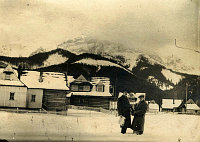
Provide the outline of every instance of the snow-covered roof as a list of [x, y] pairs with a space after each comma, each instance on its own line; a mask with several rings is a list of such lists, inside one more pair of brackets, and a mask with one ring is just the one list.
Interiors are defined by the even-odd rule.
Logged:
[[73, 76], [67, 76], [67, 83], [69, 87], [71, 85], [69, 84], [75, 80]]
[[158, 110], [159, 109], [159, 105], [157, 104], [151, 104], [150, 102], [149, 107], [149, 109], [154, 109]]
[[96, 85], [105, 85], [101, 82], [103, 81], [99, 81]]
[[182, 100], [178, 100], [168, 99], [162, 99], [162, 108], [167, 109], [171, 109], [176, 108], [180, 106], [182, 102]]
[[200, 107], [195, 104], [185, 104], [187, 110], [200, 110]]
[[14, 71], [10, 65], [8, 65], [4, 70], [3, 72], [10, 72], [14, 73]]
[[107, 77], [92, 77], [90, 83], [93, 85], [109, 85], [110, 83], [110, 79]]
[[23, 71], [26, 73], [21, 75], [21, 81], [29, 88], [34, 88], [49, 89], [64, 90], [68, 90], [70, 89], [66, 86], [66, 82], [65, 75], [63, 73], [53, 72], [43, 72], [42, 75], [42, 82], [39, 82], [40, 76], [40, 72], [34, 71]]
[[88, 82], [86, 78], [82, 75], [80, 75], [76, 80], [75, 78], [74, 82]]
[[110, 93], [106, 92], [97, 92], [93, 91], [95, 92], [91, 91], [93, 92], [71, 92], [71, 95], [78, 96], [112, 96]]
[[188, 99], [186, 103], [189, 104], [195, 104], [193, 100], [191, 99], [189, 99], [189, 101]]
[[13, 86], [25, 86], [22, 82], [18, 81], [2, 80], [0, 80], [0, 85]]
[[[13, 86], [25, 86], [18, 78], [16, 74], [18, 72], [16, 71], [9, 65], [10, 66], [8, 66], [5, 68], [0, 68], [0, 85]], [[9, 72], [9, 79], [6, 79], [6, 72]]]
[[67, 76], [67, 81], [70, 83], [74, 81], [75, 80], [73, 76]]

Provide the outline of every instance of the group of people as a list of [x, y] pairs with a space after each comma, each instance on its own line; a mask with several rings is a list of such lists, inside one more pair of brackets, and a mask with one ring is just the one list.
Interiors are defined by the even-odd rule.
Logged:
[[[127, 92], [123, 92], [125, 93], [119, 95], [118, 98], [117, 107], [118, 111], [118, 115], [125, 118], [124, 121], [123, 125], [121, 127], [121, 133], [124, 134], [126, 133], [127, 128], [131, 128], [132, 129], [134, 134], [141, 135], [143, 134], [144, 130], [145, 114], [147, 110], [147, 102], [146, 104], [144, 97], [146, 96], [142, 95], [138, 96], [139, 100], [140, 101], [132, 106], [133, 105], [131, 105], [127, 96]], [[131, 115], [135, 116], [134, 117], [131, 124]]]

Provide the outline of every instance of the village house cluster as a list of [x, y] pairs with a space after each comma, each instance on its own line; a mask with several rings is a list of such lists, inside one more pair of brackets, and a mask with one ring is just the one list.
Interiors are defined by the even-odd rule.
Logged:
[[[5, 68], [0, 68], [0, 107], [13, 108], [39, 109], [43, 108], [49, 111], [66, 111], [68, 105], [80, 106], [100, 108], [113, 110], [117, 110], [117, 100], [114, 94], [114, 86], [112, 86], [109, 77], [92, 77], [88, 79], [81, 74], [77, 79], [72, 76], [67, 76], [66, 74], [57, 72], [46, 72], [30, 71], [26, 70], [22, 73], [18, 73], [19, 71], [15, 70], [9, 65]], [[148, 111], [151, 112], [167, 111], [168, 112], [184, 112], [195, 113], [200, 112], [200, 108], [190, 98], [186, 103], [182, 100], [168, 99], [162, 99], [162, 104], [161, 108], [154, 100], [147, 101], [148, 105]], [[135, 103], [139, 100], [138, 97], [142, 93], [128, 93], [128, 97], [131, 104]]]
[[45, 72], [31, 71], [25, 70], [22, 74], [18, 74], [18, 71], [13, 69], [9, 64], [6, 68], [0, 68], [0, 106], [3, 107], [20, 108], [37, 109], [44, 108], [45, 110], [56, 111], [64, 111], [67, 109], [67, 105], [71, 104], [74, 105], [78, 105], [92, 107], [100, 107], [105, 109], [109, 109], [110, 103], [110, 99], [111, 101], [113, 95], [112, 91], [112, 87], [110, 84], [110, 79], [106, 77], [93, 77], [88, 81], [84, 76], [80, 75], [76, 80], [73, 76], [67, 76], [63, 73], [53, 72]]

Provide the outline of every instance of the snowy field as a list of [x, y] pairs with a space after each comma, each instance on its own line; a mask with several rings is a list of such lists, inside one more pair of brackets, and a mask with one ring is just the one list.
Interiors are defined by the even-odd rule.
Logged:
[[0, 114], [0, 139], [6, 139], [10, 141], [25, 141], [29, 140], [38, 141], [94, 141], [122, 141], [129, 142], [127, 141], [136, 142], [152, 142], [156, 141], [161, 142], [200, 142], [200, 116], [194, 115], [175, 114], [171, 113], [165, 113], [153, 114], [147, 113], [146, 118], [145, 126], [145, 130], [143, 135], [136, 135], [131, 133], [133, 132], [129, 129], [127, 130], [127, 134], [120, 134], [120, 128], [118, 123], [118, 119], [115, 115], [92, 111], [83, 110], [79, 110], [69, 109], [68, 116], [58, 115], [53, 114], [25, 113], [13, 113], [1, 111]]

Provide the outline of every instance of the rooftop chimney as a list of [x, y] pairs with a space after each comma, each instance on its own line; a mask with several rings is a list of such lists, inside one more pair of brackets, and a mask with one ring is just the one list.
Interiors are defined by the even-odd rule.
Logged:
[[68, 86], [68, 80], [67, 76], [68, 76], [67, 72], [64, 73], [65, 75], [66, 86]]
[[18, 73], [18, 79], [22, 78], [21, 77], [22, 71], [22, 66], [20, 64], [18, 67], [18, 71], [17, 69]]
[[42, 79], [43, 73], [44, 72], [40, 72], [39, 81], [41, 84], [43, 81], [43, 77]]

